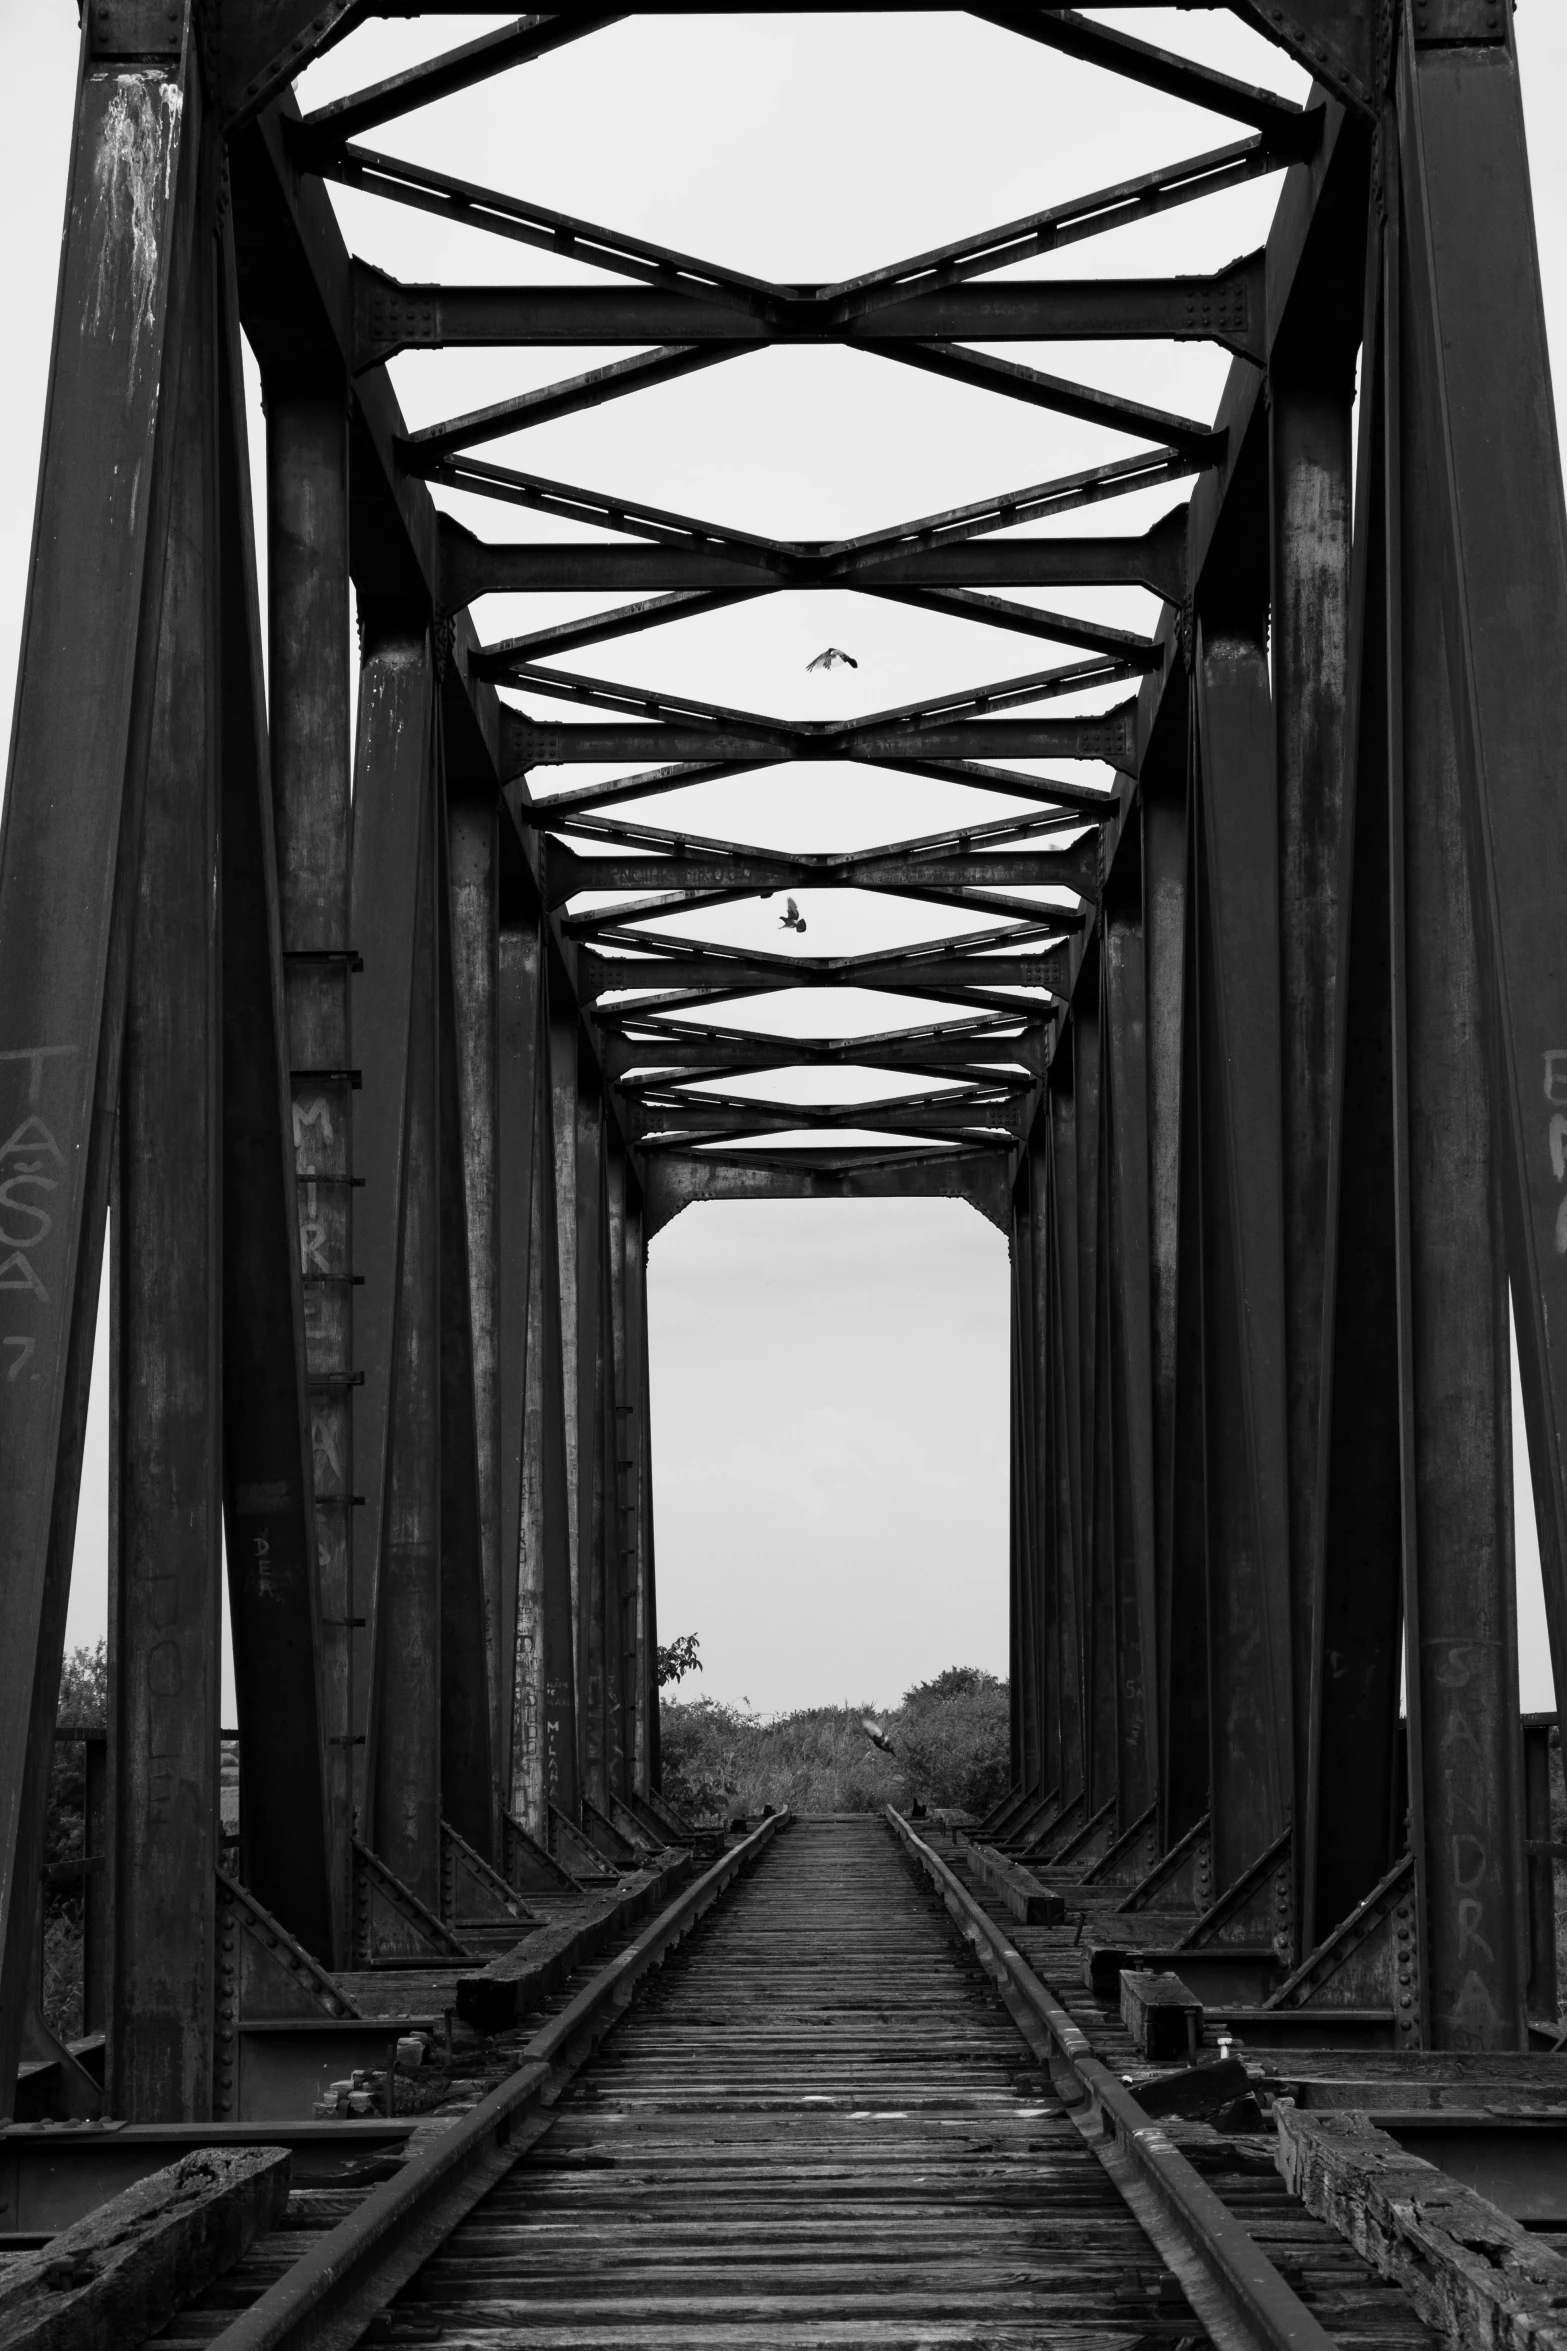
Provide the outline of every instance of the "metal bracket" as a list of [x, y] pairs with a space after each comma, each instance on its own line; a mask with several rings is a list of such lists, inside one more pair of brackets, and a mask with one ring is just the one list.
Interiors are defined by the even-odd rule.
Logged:
[[1512, 0], [1412, 0], [1411, 19], [1416, 46], [1483, 44], [1497, 44], [1506, 42]]
[[185, 9], [179, 0], [91, 0], [85, 14], [89, 53], [96, 60], [155, 59], [170, 60], [179, 58], [183, 42]]

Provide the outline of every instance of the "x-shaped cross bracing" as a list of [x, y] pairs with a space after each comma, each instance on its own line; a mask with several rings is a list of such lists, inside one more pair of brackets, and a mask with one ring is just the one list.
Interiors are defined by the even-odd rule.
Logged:
[[[411, 476], [594, 532], [553, 541], [488, 541], [442, 515], [442, 593], [453, 611], [488, 593], [610, 594], [613, 607], [494, 641], [466, 657], [469, 672], [529, 701], [504, 710], [500, 756], [520, 817], [539, 828], [547, 900], [561, 912], [629, 1137], [646, 1151], [767, 1137], [795, 1127], [899, 1133], [920, 1150], [1007, 1150], [1018, 1139], [1125, 794], [1036, 769], [1040, 759], [1100, 762], [1125, 779], [1135, 765], [1135, 702], [1064, 716], [1041, 706], [1138, 681], [1163, 667], [1168, 632], [1151, 637], [1025, 601], [1032, 591], [1136, 586], [1177, 604], [1187, 572], [1184, 507], [1139, 533], [1071, 538], [1020, 535], [1087, 507], [1187, 480], [1225, 462], [1225, 428], [1138, 403], [999, 354], [1006, 341], [1201, 339], [1260, 362], [1266, 325], [1260, 254], [1206, 277], [1021, 280], [998, 272], [1268, 174], [1313, 152], [1323, 116], [1060, 7], [975, 8], [984, 21], [1237, 122], [1246, 136], [839, 282], [782, 284], [409, 161], [360, 142], [412, 110], [619, 20], [587, 8], [527, 18], [318, 110], [293, 128], [299, 161], [345, 186], [592, 267], [595, 281], [565, 285], [410, 285], [355, 264], [356, 363], [368, 368], [409, 349], [628, 345], [628, 355], [404, 435], [398, 453]], [[479, 451], [499, 440], [779, 344], [839, 345], [1127, 435], [1130, 454], [1023, 488], [837, 541], [783, 540], [549, 477]], [[1072, 657], [995, 682], [846, 718], [789, 719], [552, 666], [585, 650], [778, 593], [849, 592], [1065, 647]], [[844, 853], [781, 851], [599, 813], [692, 786], [824, 759], [1003, 795], [1033, 812]], [[679, 936], [670, 920], [795, 891], [855, 891], [963, 913], [971, 930], [876, 953], [807, 955]], [[942, 1008], [929, 1026], [817, 1041], [681, 1019], [728, 1002], [821, 988], [890, 993]], [[771, 1072], [857, 1067], [913, 1075], [941, 1088], [868, 1103], [759, 1103], [715, 1089]], [[616, 770], [542, 799], [529, 777], [564, 764]], [[563, 701], [584, 714], [562, 722], [538, 707]]]

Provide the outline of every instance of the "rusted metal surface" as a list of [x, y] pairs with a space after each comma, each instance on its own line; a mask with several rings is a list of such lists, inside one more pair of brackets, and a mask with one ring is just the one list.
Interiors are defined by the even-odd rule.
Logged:
[[116, 1669], [108, 1753], [112, 1830], [110, 2051], [106, 2091], [112, 2109], [168, 2121], [213, 2109], [222, 1527], [221, 1463], [212, 1439], [221, 1409], [221, 971], [216, 892], [221, 785], [217, 682], [217, 254], [211, 239], [196, 241], [178, 360], [176, 441], [120, 1080], [113, 1238], [110, 1634]]
[[346, 1951], [349, 1905], [346, 1840], [354, 1802], [363, 1798], [355, 1748], [369, 1655], [355, 1618], [366, 1616], [363, 1563], [356, 1558], [354, 1417], [349, 1384], [357, 1368], [352, 1280], [356, 1269], [350, 974], [354, 953], [350, 899], [348, 414], [342, 373], [267, 372], [267, 525], [272, 799], [286, 991], [298, 1258], [304, 1303], [329, 1798], [332, 1812], [334, 1944]]

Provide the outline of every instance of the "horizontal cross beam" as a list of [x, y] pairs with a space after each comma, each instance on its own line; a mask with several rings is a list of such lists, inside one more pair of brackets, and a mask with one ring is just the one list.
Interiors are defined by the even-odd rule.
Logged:
[[[846, 280], [805, 287], [770, 282], [523, 197], [348, 142], [354, 99], [320, 111], [294, 130], [293, 141], [300, 162], [341, 184], [451, 221], [462, 228], [501, 237], [673, 292], [707, 296], [765, 319], [769, 304], [808, 302], [839, 321], [866, 314], [919, 292], [986, 276], [1282, 169], [1295, 137], [1276, 142], [1261, 134], [1091, 190]], [[382, 86], [383, 99], [406, 94], [417, 84], [417, 73]], [[1306, 137], [1316, 140], [1319, 118], [1293, 117]]]
[[672, 1072], [716, 1077], [783, 1069], [857, 1068], [907, 1071], [918, 1075], [971, 1076], [979, 1081], [1002, 1082], [1012, 1064], [1034, 1079], [1044, 1076], [1052, 1024], [1036, 1021], [1011, 1036], [975, 1031], [973, 1023], [952, 1023], [950, 1034], [926, 1031], [843, 1040], [789, 1040], [730, 1031], [676, 1033], [668, 1043], [610, 1027], [605, 1037], [605, 1071], [632, 1092], [658, 1086]]
[[821, 959], [699, 955], [607, 956], [586, 947], [579, 952], [579, 975], [584, 993], [592, 1003], [626, 991], [676, 991], [687, 995], [773, 992], [793, 988], [857, 988], [891, 993], [936, 992], [944, 995], [970, 987], [1039, 989], [1059, 996], [1070, 986], [1070, 949], [1062, 945], [1030, 954], [953, 955], [937, 959], [915, 953], [894, 957]]
[[1029, 1106], [1012, 1099], [948, 1104], [926, 1096], [907, 1102], [823, 1106], [709, 1103], [698, 1095], [677, 1110], [650, 1108], [632, 1098], [625, 1106], [629, 1132], [636, 1143], [657, 1147], [662, 1139], [687, 1145], [693, 1140], [812, 1131], [828, 1134], [841, 1129], [936, 1138], [982, 1131], [1015, 1143], [1025, 1137]]
[[645, 1170], [645, 1228], [651, 1239], [686, 1207], [712, 1200], [784, 1198], [803, 1199], [951, 1198], [966, 1201], [1005, 1233], [1010, 1229], [1011, 1170], [1006, 1153], [968, 1148], [916, 1151], [845, 1147], [837, 1149], [810, 1148], [715, 1152], [663, 1150], [650, 1154]]
[[[570, 938], [622, 942], [629, 926], [638, 926], [632, 934], [639, 942], [665, 936], [639, 927], [678, 914], [755, 901], [777, 893], [734, 888], [722, 890], [671, 891], [577, 912], [565, 918], [563, 929]], [[970, 914], [1003, 917], [1032, 928], [1041, 909], [1038, 900], [1013, 894], [976, 889], [935, 888], [922, 885], [902, 885], [889, 893], [915, 902]], [[1050, 933], [1075, 934], [1089, 927], [1092, 909], [1085, 903], [1050, 905]]]
[[898, 1066], [898, 1057], [946, 1049], [983, 1052], [992, 1048], [1026, 1060], [1030, 1037], [1038, 1041], [1048, 1033], [1049, 1018], [1020, 1010], [1010, 1018], [990, 1015], [951, 1018], [926, 1025], [827, 1038], [799, 1037], [749, 1028], [724, 1028], [708, 1022], [684, 1022], [622, 1006], [609, 1012], [599, 1025], [616, 1050], [635, 1048], [641, 1067], [654, 1051], [688, 1049], [699, 1058], [709, 1049], [721, 1054], [776, 1053], [782, 1058], [763, 1066], [829, 1065], [870, 1060], [884, 1066]]
[[[1080, 828], [1081, 818], [1058, 814], [1039, 816], [1014, 816], [881, 843], [850, 853], [799, 853], [802, 863], [833, 866], [844, 855], [913, 858], [991, 851]], [[551, 803], [543, 803], [520, 818], [551, 834], [601, 842], [623, 850], [669, 856], [797, 854], [764, 850], [755, 844], [638, 823], [628, 819], [585, 817], [556, 818]]]
[[[982, 1085], [998, 1096], [1028, 1094], [1038, 1082], [1037, 1072], [1009, 1072], [978, 1063], [953, 1060], [945, 1062], [908, 1060], [894, 1065], [881, 1061], [857, 1062], [846, 1066], [867, 1070], [884, 1070], [894, 1066], [904, 1075], [953, 1079], [972, 1085]], [[725, 1082], [741, 1082], [776, 1069], [798, 1066], [785, 1059], [774, 1061], [757, 1059], [716, 1065], [710, 1069], [677, 1064], [657, 1075], [627, 1075], [618, 1080], [623, 1100], [656, 1098], [673, 1083], [708, 1078]]]
[[584, 892], [717, 890], [769, 894], [792, 888], [858, 889], [894, 893], [905, 890], [1052, 886], [1071, 890], [1081, 897], [1098, 897], [1100, 854], [1097, 837], [1054, 851], [1010, 851], [991, 856], [901, 857], [874, 854], [843, 858], [781, 857], [739, 851], [727, 857], [582, 857], [556, 841], [548, 844], [546, 865], [548, 901], [553, 908]]
[[800, 590], [862, 588], [877, 591], [905, 588], [968, 590], [1140, 586], [1174, 604], [1183, 600], [1186, 586], [1186, 511], [1183, 506], [1139, 536], [979, 538], [953, 543], [865, 550], [814, 560], [804, 551], [779, 554], [763, 549], [683, 544], [499, 543], [485, 542], [446, 515], [441, 518], [442, 602], [454, 611], [489, 593], [623, 593], [636, 596], [668, 591], [746, 590], [769, 584]]
[[545, 724], [507, 709], [502, 723], [501, 762], [503, 780], [540, 766], [582, 763], [616, 764], [743, 759], [761, 762], [841, 760], [897, 763], [905, 756], [949, 760], [1062, 758], [1106, 762], [1123, 770], [1131, 765], [1135, 747], [1135, 705], [1127, 704], [1102, 715], [1079, 718], [994, 719], [907, 727], [856, 727], [828, 732], [750, 733], [721, 725], [597, 723]]
[[[926, 758], [903, 754], [868, 762], [890, 773], [924, 777], [1005, 795], [1046, 812], [1062, 825], [1077, 818], [1104, 822], [1118, 814], [1116, 793], [1055, 777], [1042, 777], [961, 758]], [[764, 756], [727, 761], [709, 760], [637, 770], [628, 775], [550, 794], [545, 800], [526, 798], [526, 777], [509, 777], [513, 798], [521, 802], [519, 821], [550, 824], [573, 819], [623, 800], [639, 801], [704, 781], [722, 780], [778, 764], [777, 752]]]
[[449, 347], [617, 347], [925, 342], [977, 343], [1112, 340], [1207, 340], [1260, 364], [1265, 354], [1264, 257], [1259, 251], [1212, 275], [1173, 278], [972, 282], [916, 292], [877, 307], [872, 324], [858, 317], [836, 317], [812, 287], [769, 295], [759, 307], [645, 285], [450, 286], [401, 283], [366, 262], [355, 261], [356, 364], [360, 369], [385, 362], [404, 350]]
[[600, 490], [468, 455], [456, 455], [424, 467], [430, 436], [406, 443], [410, 456], [420, 456], [424, 477], [538, 512], [663, 544], [715, 547], [811, 569], [959, 541], [1055, 518], [1095, 503], [1185, 479], [1201, 469], [1167, 449], [1158, 448], [895, 523], [861, 535], [824, 541], [782, 540], [669, 509], [643, 499]]
[[770, 739], [785, 747], [803, 734], [823, 737], [987, 718], [1124, 678], [1158, 664], [1152, 649], [1131, 661], [1120, 655], [1100, 656], [863, 713], [853, 721], [783, 721], [739, 707], [713, 703], [668, 689], [632, 686], [575, 672], [519, 663], [507, 681], [522, 692], [573, 703], [637, 722], [713, 724]]

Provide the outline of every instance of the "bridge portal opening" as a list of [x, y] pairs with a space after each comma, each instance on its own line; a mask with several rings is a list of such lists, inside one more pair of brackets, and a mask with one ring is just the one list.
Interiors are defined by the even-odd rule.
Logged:
[[906, 1688], [955, 1664], [1008, 1673], [1008, 1270], [1005, 1238], [961, 1201], [774, 1201], [706, 1203], [685, 1212], [653, 1240], [648, 1266], [661, 1638], [697, 1631], [704, 1675], [681, 1689], [770, 1713], [819, 1703], [894, 1705]]

